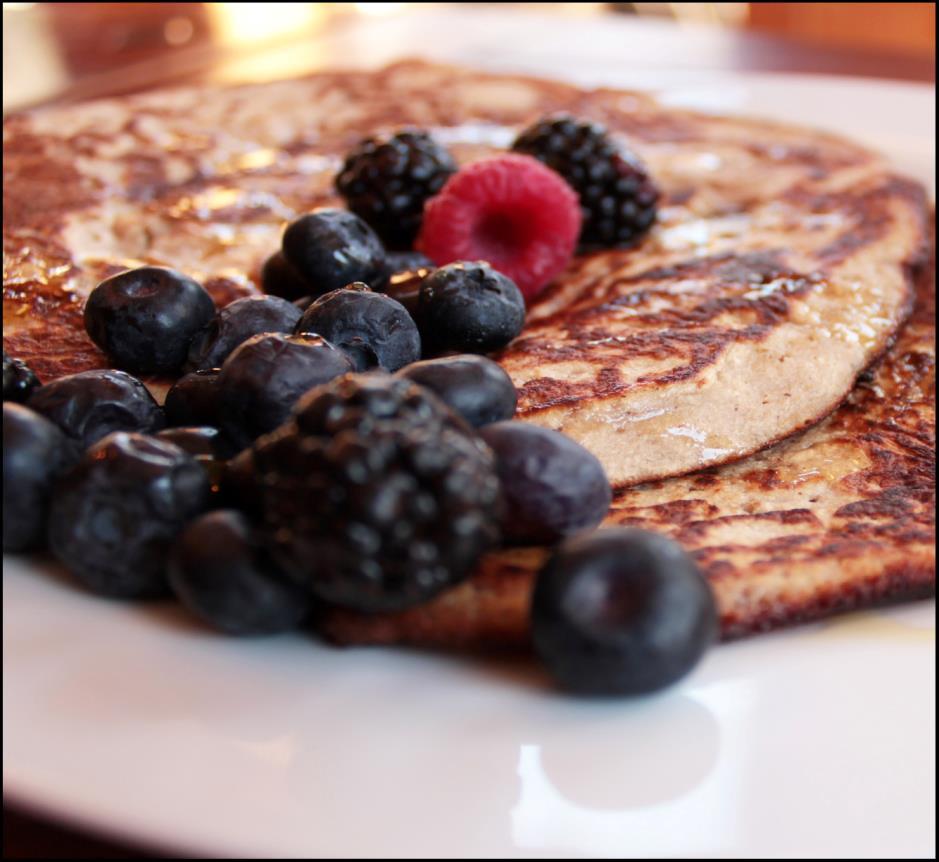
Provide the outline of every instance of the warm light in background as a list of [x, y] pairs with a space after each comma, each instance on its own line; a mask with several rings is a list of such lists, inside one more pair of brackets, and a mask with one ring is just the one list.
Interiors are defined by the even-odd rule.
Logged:
[[369, 16], [382, 16], [392, 14], [399, 11], [409, 4], [402, 3], [374, 3], [364, 2], [362, 3], [353, 3], [356, 12]]
[[295, 32], [301, 32], [325, 20], [330, 14], [329, 7], [333, 4], [293, 3], [205, 3], [214, 29], [222, 43], [239, 44], [257, 43], [288, 36]]

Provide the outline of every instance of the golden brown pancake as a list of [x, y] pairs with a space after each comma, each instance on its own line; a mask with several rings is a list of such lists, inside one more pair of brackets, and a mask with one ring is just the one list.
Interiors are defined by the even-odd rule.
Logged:
[[[859, 608], [935, 595], [935, 261], [922, 268], [914, 316], [881, 363], [860, 381], [846, 402], [820, 425], [736, 464], [626, 489], [616, 495], [606, 526], [627, 525], [664, 533], [676, 539], [695, 558], [713, 587], [720, 613], [722, 638], [729, 639]], [[343, 611], [329, 612], [319, 625], [337, 643], [396, 643], [449, 647], [520, 647], [528, 644], [530, 595], [536, 572], [550, 551], [534, 547], [491, 554], [474, 577], [424, 606], [403, 613], [369, 616]]]
[[4, 121], [4, 345], [8, 352], [29, 362], [43, 379], [108, 364], [82, 331], [82, 300], [102, 277], [140, 262], [175, 267], [204, 282], [220, 303], [257, 290], [260, 263], [275, 250], [286, 221], [318, 205], [335, 204], [331, 183], [342, 154], [362, 136], [410, 123], [431, 130], [462, 163], [507, 147], [520, 127], [561, 110], [605, 123], [644, 158], [664, 193], [657, 225], [637, 247], [578, 258], [531, 309], [529, 324], [501, 359], [520, 389], [520, 417], [563, 430], [595, 452], [616, 484], [634, 484], [741, 458], [821, 419], [848, 394], [856, 378], [884, 349], [910, 310], [909, 270], [923, 246], [925, 202], [922, 188], [891, 173], [879, 157], [834, 136], [761, 121], [723, 118], [664, 108], [647, 95], [606, 90], [587, 91], [557, 83], [410, 62], [376, 72], [339, 72], [256, 86], [181, 89], [22, 113]]

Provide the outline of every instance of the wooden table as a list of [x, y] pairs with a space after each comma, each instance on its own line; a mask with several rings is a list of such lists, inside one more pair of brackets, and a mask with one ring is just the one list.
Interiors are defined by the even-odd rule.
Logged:
[[[104, 4], [87, 4], [96, 10], [60, 9], [53, 31], [69, 71], [58, 92], [46, 94], [37, 101], [70, 101], [182, 83], [269, 79], [299, 74], [332, 65], [377, 65], [400, 56], [426, 55], [468, 64], [475, 57], [487, 65], [521, 69], [539, 51], [555, 51], [559, 77], [569, 68], [578, 77], [603, 74], [615, 64], [663, 75], [694, 72], [776, 72], [830, 74], [935, 82], [935, 61], [812, 47], [750, 33], [678, 26], [615, 15], [576, 20], [489, 9], [438, 9], [382, 18], [344, 17], [316, 24], [285, 39], [262, 46], [225, 44], [209, 32], [197, 4], [160, 4], [161, 10], [148, 9], [143, 32], [173, 33], [170, 21], [176, 18], [178, 34], [187, 31], [178, 21], [192, 19], [190, 37], [183, 48], [141, 37], [134, 50], [115, 49], [113, 60], [121, 64], [119, 72], [102, 53], [101, 33], [120, 28], [120, 18]], [[4, 807], [4, 858], [119, 858], [148, 856], [147, 852], [59, 824], [21, 810]], [[29, 53], [29, 33], [18, 36], [19, 50]], [[536, 36], [520, 43], [520, 33]], [[18, 83], [5, 79], [5, 91]], [[58, 9], [72, 4], [44, 4]]]

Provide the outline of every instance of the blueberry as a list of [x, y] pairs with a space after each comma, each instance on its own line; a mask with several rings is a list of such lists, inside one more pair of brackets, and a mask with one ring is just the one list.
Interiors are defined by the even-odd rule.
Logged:
[[302, 312], [304, 311], [312, 304], [316, 297], [310, 296], [302, 296], [298, 299], [293, 300], [293, 304]]
[[321, 295], [353, 282], [378, 283], [385, 275], [385, 253], [380, 239], [362, 219], [348, 211], [335, 209], [320, 209], [299, 218], [288, 226], [283, 236], [282, 247], [286, 259], [311, 286], [310, 294]]
[[257, 479], [253, 448], [245, 448], [233, 458], [227, 461], [220, 480], [220, 494], [224, 506], [236, 509], [257, 520], [262, 515], [260, 489]]
[[54, 422], [70, 437], [77, 440], [86, 448], [110, 433], [117, 431], [131, 431], [150, 432], [161, 429], [165, 423], [163, 412], [146, 387], [137, 379], [123, 371], [109, 370], [92, 370], [59, 378], [35, 390], [28, 400], [27, 406]]
[[517, 392], [507, 373], [497, 363], [480, 356], [467, 354], [420, 361], [411, 364], [400, 370], [397, 374], [431, 390], [452, 409], [462, 416], [470, 425], [477, 427], [512, 418], [517, 402]]
[[634, 529], [616, 528], [568, 541], [554, 554], [536, 578], [531, 609], [532, 635], [535, 649], [559, 684], [567, 689], [588, 694], [641, 694], [661, 689], [689, 673], [715, 638], [718, 630], [717, 611], [712, 592], [693, 560], [673, 541], [663, 536]]
[[419, 252], [413, 251], [398, 251], [386, 253], [386, 271], [392, 274], [423, 269], [433, 269], [434, 265], [433, 261], [425, 255]]
[[526, 544], [550, 543], [598, 525], [607, 514], [611, 500], [611, 488], [602, 466], [596, 457], [570, 438], [556, 431], [524, 422], [497, 422], [480, 430], [481, 437], [494, 450], [505, 506], [504, 511], [503, 536], [511, 542]]
[[225, 633], [236, 635], [269, 634], [290, 630], [298, 625], [308, 613], [310, 606], [309, 592], [285, 579], [265, 552], [246, 518], [236, 511], [217, 511], [202, 516], [187, 527], [178, 538], [170, 556], [168, 575], [171, 587], [182, 603], [199, 618]]
[[2, 357], [3, 391], [3, 401], [13, 401], [19, 403], [25, 402], [32, 391], [41, 384], [36, 374], [23, 362], [9, 357], [4, 350]]
[[420, 289], [419, 314], [422, 334], [435, 352], [450, 350], [474, 353], [487, 353], [504, 347], [521, 332], [525, 317], [525, 304], [523, 296], [513, 281], [484, 262], [457, 262], [437, 269], [424, 279]]
[[164, 404], [164, 411], [167, 424], [171, 426], [219, 426], [218, 384], [219, 369], [192, 372], [182, 377], [171, 387], [166, 396]]
[[354, 369], [348, 356], [317, 335], [310, 334], [289, 336], [273, 333], [254, 336], [235, 350], [223, 364], [218, 380], [221, 428], [240, 449], [246, 446], [263, 433], [273, 430], [288, 418], [295, 402], [306, 391]]
[[278, 251], [267, 259], [263, 265], [261, 272], [262, 288], [267, 294], [284, 298], [288, 300], [294, 300], [311, 293], [311, 286], [286, 259], [282, 251]]
[[77, 466], [64, 476], [54, 490], [49, 519], [49, 545], [54, 554], [79, 580], [96, 593], [123, 598], [147, 598], [167, 593], [165, 568], [170, 545], [187, 522], [207, 508], [210, 498], [210, 484], [205, 472], [195, 459], [174, 444], [144, 435], [118, 432], [107, 437], [87, 451]]
[[397, 275], [422, 271], [426, 274], [434, 269], [435, 265], [432, 260], [422, 253], [414, 251], [387, 251], [385, 258], [384, 277], [371, 286], [376, 290], [387, 292], [387, 285], [389, 280]]
[[344, 288], [333, 291], [317, 299], [303, 314], [296, 328], [297, 333], [308, 332], [318, 334], [348, 354], [359, 372], [379, 367], [389, 371], [394, 371], [420, 358], [421, 352], [420, 336], [416, 325], [406, 309], [398, 302], [383, 294], [372, 292], [363, 284], [353, 284]]
[[271, 332], [292, 333], [301, 315], [301, 311], [289, 301], [275, 296], [253, 296], [236, 300], [218, 311], [214, 318], [192, 340], [188, 353], [187, 370], [208, 370], [220, 367], [229, 354], [239, 345], [254, 335]]
[[420, 268], [420, 269], [398, 272], [390, 276], [389, 280], [381, 286], [380, 291], [385, 295], [390, 297], [404, 306], [415, 322], [419, 321], [419, 315], [420, 289], [424, 279], [433, 270]]
[[209, 322], [214, 315], [215, 307], [210, 295], [200, 284], [180, 273], [167, 268], [147, 266], [120, 273], [100, 283], [89, 295], [84, 312], [85, 327], [90, 337], [120, 368], [139, 374], [155, 374], [174, 373], [184, 364], [192, 337]]
[[227, 453], [218, 428], [208, 426], [171, 427], [158, 432], [155, 436], [159, 439], [172, 443], [184, 451], [195, 457], [224, 458]]
[[5, 551], [21, 551], [39, 548], [44, 544], [50, 496], [55, 479], [75, 461], [78, 449], [55, 424], [24, 406], [6, 401], [3, 405], [3, 547]]

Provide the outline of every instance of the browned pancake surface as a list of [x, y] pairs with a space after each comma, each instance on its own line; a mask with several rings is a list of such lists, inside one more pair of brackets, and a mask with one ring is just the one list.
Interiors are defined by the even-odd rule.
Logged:
[[[859, 383], [845, 404], [820, 425], [739, 463], [627, 489], [617, 495], [606, 524], [633, 526], [669, 534], [690, 551], [712, 584], [720, 611], [722, 636], [727, 639], [876, 604], [935, 595], [935, 269], [934, 262], [923, 269], [913, 318], [879, 366]], [[490, 555], [475, 577], [422, 607], [402, 613], [371, 616], [335, 610], [321, 621], [324, 632], [338, 643], [400, 643], [441, 646], [488, 647], [520, 646], [527, 643], [529, 601], [535, 573], [548, 554], [546, 549], [519, 549]]]
[[43, 379], [107, 363], [81, 329], [82, 300], [102, 276], [145, 262], [175, 267], [204, 282], [220, 303], [257, 290], [260, 263], [277, 248], [284, 223], [315, 206], [336, 203], [331, 186], [341, 156], [360, 136], [409, 123], [428, 128], [464, 162], [506, 147], [520, 126], [558, 110], [602, 121], [639, 151], [665, 192], [658, 223], [637, 248], [579, 257], [534, 306], [525, 332], [500, 359], [520, 389], [520, 416], [564, 431], [597, 453], [615, 484], [635, 483], [737, 459], [824, 417], [848, 393], [857, 375], [883, 350], [909, 310], [908, 267], [916, 261], [924, 240], [924, 196], [918, 185], [893, 176], [878, 157], [836, 137], [761, 121], [721, 118], [663, 108], [650, 97], [406, 62], [376, 73], [334, 73], [258, 86], [177, 90], [16, 115], [4, 122], [4, 343], [8, 351], [32, 364]]

